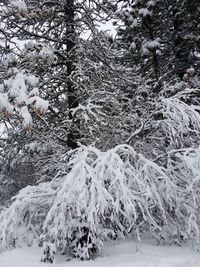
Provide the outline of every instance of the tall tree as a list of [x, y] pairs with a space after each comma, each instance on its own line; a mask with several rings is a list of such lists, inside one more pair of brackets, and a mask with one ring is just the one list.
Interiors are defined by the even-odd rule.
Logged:
[[199, 1], [183, 1], [181, 4], [180, 1], [153, 1], [141, 0], [143, 1], [131, 1], [128, 3], [125, 1], [121, 1], [122, 5], [121, 10], [117, 14], [120, 20], [124, 22], [124, 27], [119, 28], [119, 41], [121, 38], [122, 47], [124, 47], [126, 52], [124, 56], [124, 61], [126, 61], [130, 64], [139, 66], [139, 70], [142, 74], [145, 77], [158, 80], [163, 76], [162, 80], [171, 79], [174, 75], [178, 77], [182, 80], [185, 73], [191, 67], [195, 67], [199, 60], [197, 55], [199, 50], [198, 25], [197, 27], [193, 26], [198, 24], [199, 19], [198, 12]]
[[71, 109], [77, 108], [78, 106], [78, 96], [76, 92], [75, 91], [76, 89], [70, 77], [72, 76], [74, 71], [75, 71], [75, 53], [76, 45], [75, 16], [75, 7], [74, 0], [68, 0], [65, 2], [64, 9], [64, 15], [66, 19], [66, 26], [65, 24], [66, 32], [66, 49], [67, 49], [66, 53], [68, 57], [66, 62], [67, 68], [67, 75], [69, 78], [67, 84], [67, 93], [69, 110], [69, 118], [72, 122], [72, 123], [68, 136], [67, 142], [68, 146], [72, 148], [76, 148], [77, 146], [77, 140], [79, 139], [80, 131], [80, 130], [76, 128], [79, 127], [79, 123], [73, 115]]

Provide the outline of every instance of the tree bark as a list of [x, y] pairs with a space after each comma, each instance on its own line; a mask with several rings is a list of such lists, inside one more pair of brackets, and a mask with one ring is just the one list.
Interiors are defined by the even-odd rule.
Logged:
[[[66, 63], [67, 69], [67, 94], [68, 104], [69, 110], [70, 110], [77, 107], [78, 103], [76, 89], [71, 78], [71, 76], [75, 68], [74, 64], [76, 55], [75, 54], [76, 41], [75, 22], [74, 24], [75, 16], [75, 11], [74, 0], [66, 0], [65, 7], [65, 11], [66, 33], [66, 47], [67, 59]], [[71, 121], [71, 126], [69, 131], [67, 143], [69, 147], [73, 149], [77, 148], [77, 142], [80, 136], [79, 125], [79, 123], [77, 119], [73, 116], [71, 111], [69, 111], [69, 118]]]

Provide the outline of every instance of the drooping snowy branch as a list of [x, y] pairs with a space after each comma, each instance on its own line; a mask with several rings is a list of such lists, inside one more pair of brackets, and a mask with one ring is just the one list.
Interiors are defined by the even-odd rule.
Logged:
[[[24, 188], [16, 198], [10, 208], [1, 215], [0, 224], [0, 235], [1, 245], [3, 248], [11, 246], [10, 239], [14, 238], [16, 246], [20, 245], [22, 241], [26, 243], [25, 235], [28, 234], [32, 237], [31, 242], [35, 239], [39, 241], [54, 243], [59, 251], [64, 251], [67, 247], [74, 256], [85, 259], [89, 258], [102, 247], [102, 241], [109, 238], [118, 236], [123, 237], [134, 234], [139, 238], [139, 232], [151, 229], [160, 231], [167, 222], [170, 215], [170, 211], [173, 207], [175, 202], [176, 186], [163, 168], [148, 160], [140, 154], [136, 153], [129, 145], [120, 145], [106, 152], [102, 152], [96, 148], [92, 147], [80, 147], [70, 158], [68, 165], [70, 168], [70, 172], [57, 177], [51, 182], [47, 184], [40, 184], [37, 186]], [[35, 225], [36, 220], [41, 223]], [[15, 231], [15, 227], [20, 230]]]
[[161, 101], [161, 111], [163, 115], [164, 119], [160, 121], [160, 124], [164, 129], [169, 136], [171, 140], [171, 142], [175, 144], [181, 140], [187, 135], [191, 132], [195, 133], [198, 137], [199, 136], [200, 130], [200, 113], [198, 112], [199, 108], [196, 106], [190, 106], [187, 104], [178, 99], [178, 98], [173, 97], [171, 98], [166, 98]]

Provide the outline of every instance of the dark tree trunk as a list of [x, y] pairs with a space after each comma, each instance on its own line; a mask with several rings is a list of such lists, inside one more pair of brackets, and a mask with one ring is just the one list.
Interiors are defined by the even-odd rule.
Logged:
[[[67, 84], [67, 91], [68, 105], [69, 109], [75, 108], [79, 105], [78, 104], [76, 89], [71, 79], [71, 75], [74, 71], [75, 53], [76, 40], [74, 39], [76, 38], [75, 29], [74, 19], [75, 15], [74, 0], [66, 0], [65, 8], [66, 30], [66, 44], [67, 60], [66, 64], [67, 68], [67, 77], [68, 75]], [[72, 112], [69, 112], [69, 118], [72, 122], [68, 136], [67, 145], [73, 149], [77, 148], [77, 142], [80, 136], [79, 126], [79, 122], [76, 119], [72, 114]]]
[[[182, 14], [178, 8], [174, 10], [174, 47], [173, 52], [174, 50], [175, 68], [176, 73], [182, 81], [183, 77], [187, 70], [193, 63], [191, 60], [191, 53], [193, 49], [194, 44], [187, 38], [186, 37], [186, 25], [184, 24], [191, 22], [192, 18], [190, 17], [189, 16], [190, 12], [189, 8], [191, 4], [192, 5], [192, 1], [190, 0], [191, 2], [191, 3], [188, 8], [187, 4], [184, 8], [186, 9]], [[185, 13], [188, 14], [189, 21], [188, 22], [186, 16], [185, 18]]]

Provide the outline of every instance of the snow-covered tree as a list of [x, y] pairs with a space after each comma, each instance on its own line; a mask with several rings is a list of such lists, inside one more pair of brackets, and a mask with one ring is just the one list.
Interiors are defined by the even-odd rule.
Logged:
[[186, 72], [191, 67], [196, 67], [196, 71], [198, 72], [199, 57], [199, 39], [198, 26], [193, 26], [198, 24], [198, 15], [199, 1], [185, 1], [183, 2], [170, 0], [164, 1], [151, 0], [133, 1], [126, 2], [128, 1], [121, 1], [121, 9], [118, 10], [116, 14], [123, 25], [119, 27], [119, 39], [122, 49], [125, 49], [124, 57], [123, 59], [126, 64], [139, 66], [139, 72], [148, 79], [155, 79], [160, 81], [171, 79], [174, 75], [182, 79]]
[[[15, 142], [16, 154], [8, 151], [7, 163], [30, 160], [30, 156], [25, 155], [26, 147], [35, 142], [42, 145], [52, 140], [47, 153], [44, 158], [54, 156], [55, 148], [61, 144], [68, 147], [76, 147], [78, 139], [82, 138], [87, 144], [95, 141], [92, 125], [98, 124], [103, 115], [97, 113], [103, 109], [97, 102], [99, 98], [95, 96], [93, 90], [95, 81], [92, 77], [91, 65], [95, 70], [95, 59], [86, 59], [85, 52], [87, 46], [86, 42], [80, 37], [80, 33], [86, 29], [90, 30], [93, 35], [97, 35], [96, 25], [93, 21], [97, 16], [102, 19], [106, 12], [110, 12], [112, 5], [107, 3], [102, 6], [101, 2], [90, 1], [90, 5], [84, 1], [54, 1], [50, 3], [38, 1], [10, 1], [1, 4], [1, 15], [2, 37], [6, 37], [2, 43], [1, 81], [0, 90], [1, 96], [0, 100], [1, 120], [4, 124], [9, 126], [8, 142]], [[101, 42], [96, 42], [93, 48], [93, 55], [97, 55], [102, 47]], [[99, 66], [95, 76], [100, 78]], [[41, 157], [31, 158], [33, 162], [37, 159], [42, 161]], [[98, 127], [94, 128], [94, 132], [99, 132]], [[95, 87], [95, 93], [100, 88]], [[12, 145], [6, 147], [12, 150]], [[90, 80], [88, 85], [87, 74]], [[102, 92], [106, 94], [103, 87]], [[93, 136], [90, 138], [88, 132]], [[99, 142], [103, 139], [101, 135]], [[97, 65], [102, 64], [98, 61]]]
[[25, 44], [24, 49], [20, 49], [21, 64], [25, 70], [39, 78], [39, 86], [45, 99], [49, 101], [49, 113], [48, 124], [50, 128], [58, 128], [62, 123], [62, 130], [55, 134], [60, 135], [66, 134], [62, 138], [70, 148], [75, 148], [81, 136], [80, 121], [76, 117], [76, 112], [72, 111], [77, 108], [79, 104], [83, 105], [82, 98], [89, 94], [83, 83], [84, 72], [80, 58], [83, 48], [81, 44], [81, 34], [86, 30], [91, 32], [92, 36], [97, 36], [97, 23], [106, 19], [114, 6], [110, 3], [103, 1], [89, 1], [89, 3], [82, 1], [67, 0], [63, 1], [53, 1], [49, 2], [43, 1], [9, 1], [7, 5], [3, 5], [2, 16], [2, 22], [4, 26], [4, 31], [9, 33], [11, 43], [15, 37]]
[[[0, 247], [5, 249], [23, 244], [29, 245], [36, 244], [43, 246], [42, 262], [52, 262], [56, 251], [84, 259], [89, 259], [101, 250], [104, 241], [108, 239], [133, 236], [138, 240], [145, 231], [150, 231], [159, 242], [180, 244], [191, 237], [198, 246], [199, 238], [199, 221], [198, 217], [199, 203], [199, 155], [200, 112], [199, 107], [199, 79], [195, 67], [199, 58], [198, 41], [186, 47], [187, 59], [178, 53], [176, 48], [185, 53], [179, 44], [175, 46], [179, 34], [185, 40], [188, 33], [183, 24], [196, 22], [197, 17], [193, 18], [190, 11], [185, 18], [187, 8], [194, 8], [188, 1], [184, 1], [178, 13], [178, 1], [91, 1], [12, 1], [2, 5], [1, 21], [10, 46], [3, 52], [0, 82], [0, 102], [2, 121], [7, 127], [7, 141], [2, 144], [2, 162], [8, 161], [10, 166], [28, 160], [36, 167], [37, 184], [23, 188], [13, 199], [11, 206], [0, 214]], [[118, 37], [114, 38], [105, 32], [98, 29], [98, 22], [114, 18], [124, 22], [125, 26], [120, 27]], [[86, 29], [92, 34], [87, 40], [80, 33]], [[190, 65], [188, 55], [196, 55]], [[176, 18], [179, 24], [176, 29]], [[19, 47], [13, 46], [17, 42]], [[14, 153], [10, 153], [14, 146]]]

